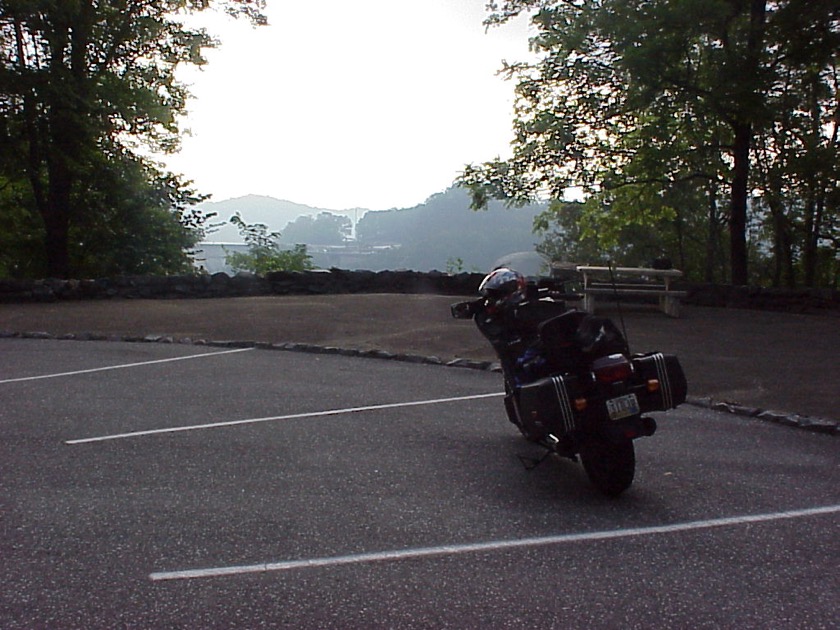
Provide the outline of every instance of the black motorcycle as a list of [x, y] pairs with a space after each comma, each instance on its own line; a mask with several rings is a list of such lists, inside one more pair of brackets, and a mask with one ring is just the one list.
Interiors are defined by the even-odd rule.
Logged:
[[566, 308], [563, 285], [549, 280], [527, 281], [515, 271], [500, 268], [487, 276], [480, 286], [481, 299], [451, 305], [452, 316], [459, 319], [472, 319], [494, 348], [500, 362], [505, 384], [505, 407], [509, 419], [527, 439], [547, 449], [546, 456], [553, 453], [581, 462], [591, 482], [604, 494], [616, 496], [631, 486], [635, 473], [635, 438], [654, 435], [657, 426], [655, 420], [642, 414], [673, 409], [686, 400], [687, 382], [677, 357], [663, 353], [631, 354], [624, 335], [609, 319]]

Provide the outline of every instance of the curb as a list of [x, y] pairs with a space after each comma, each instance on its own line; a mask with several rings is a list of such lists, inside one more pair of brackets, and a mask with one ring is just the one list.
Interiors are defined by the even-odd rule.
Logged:
[[685, 404], [745, 417], [755, 418], [769, 422], [780, 424], [818, 433], [840, 435], [840, 421], [825, 418], [792, 413], [775, 410], [767, 410], [737, 404], [725, 401], [716, 401], [711, 398], [688, 397]]
[[[362, 350], [293, 342], [270, 343], [241, 340], [213, 340], [182, 338], [156, 334], [139, 335], [108, 335], [88, 333], [56, 335], [46, 332], [20, 332], [0, 331], [0, 338], [14, 338], [48, 340], [93, 341], [107, 341], [137, 343], [161, 343], [231, 348], [250, 348], [314, 354], [328, 354], [351, 357], [377, 359], [484, 371], [501, 372], [500, 363], [493, 361], [483, 361], [461, 358], [445, 361], [438, 357], [390, 352], [382, 350]], [[725, 401], [717, 401], [709, 397], [695, 397], [689, 396], [685, 404], [743, 417], [748, 417], [812, 432], [831, 435], [840, 435], [840, 421], [832, 419], [746, 406]]]

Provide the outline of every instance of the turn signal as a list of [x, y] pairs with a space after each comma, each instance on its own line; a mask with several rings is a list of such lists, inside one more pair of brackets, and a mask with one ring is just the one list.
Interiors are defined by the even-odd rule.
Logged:
[[659, 380], [655, 379], [649, 379], [647, 382], [647, 390], [652, 393], [660, 390], [660, 384]]
[[583, 412], [587, 408], [588, 404], [587, 399], [583, 398], [579, 398], [574, 400], [574, 405], [577, 412]]

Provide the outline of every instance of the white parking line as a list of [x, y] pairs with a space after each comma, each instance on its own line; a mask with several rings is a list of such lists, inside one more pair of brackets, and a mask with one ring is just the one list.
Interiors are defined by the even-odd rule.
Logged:
[[502, 396], [503, 392], [445, 398], [365, 406], [312, 412], [308, 412], [268, 417], [245, 419], [212, 423], [138, 431], [94, 437], [70, 440], [63, 442], [68, 445], [74, 445], [170, 433], [200, 430], [276, 421], [329, 416], [387, 409], [429, 405], [463, 401]]
[[782, 512], [711, 519], [667, 525], [597, 532], [583, 533], [459, 545], [453, 545], [368, 553], [353, 555], [277, 562], [261, 564], [151, 573], [148, 578], [153, 581], [197, 579], [246, 574], [288, 571], [298, 569], [356, 564], [444, 556], [581, 542], [600, 541], [632, 537], [683, 532], [822, 515], [840, 513], [840, 505], [829, 506]]
[[0, 380], [0, 384], [29, 381], [77, 375], [104, 371], [121, 369], [156, 364], [201, 358], [248, 351], [255, 349], [250, 347], [222, 351], [205, 353], [155, 360], [87, 369], [68, 372], [48, 374], [36, 376], [24, 377]]

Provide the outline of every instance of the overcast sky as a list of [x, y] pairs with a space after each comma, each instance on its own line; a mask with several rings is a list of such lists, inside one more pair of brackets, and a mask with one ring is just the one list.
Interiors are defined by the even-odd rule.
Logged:
[[223, 44], [208, 54], [209, 64], [201, 71], [180, 74], [194, 94], [184, 126], [191, 131], [180, 153], [167, 159], [168, 168], [193, 180], [199, 191], [212, 194], [214, 202], [249, 194], [265, 195], [309, 205], [337, 210], [358, 207], [377, 209], [413, 206], [449, 186], [465, 164], [508, 155], [511, 132], [513, 84], [496, 75], [503, 61], [525, 60], [528, 55], [528, 25], [525, 19], [484, 32], [485, 0], [321, 0], [316, 3], [287, 0], [268, 0], [269, 26], [253, 29], [243, 20], [202, 17], [202, 22]]

